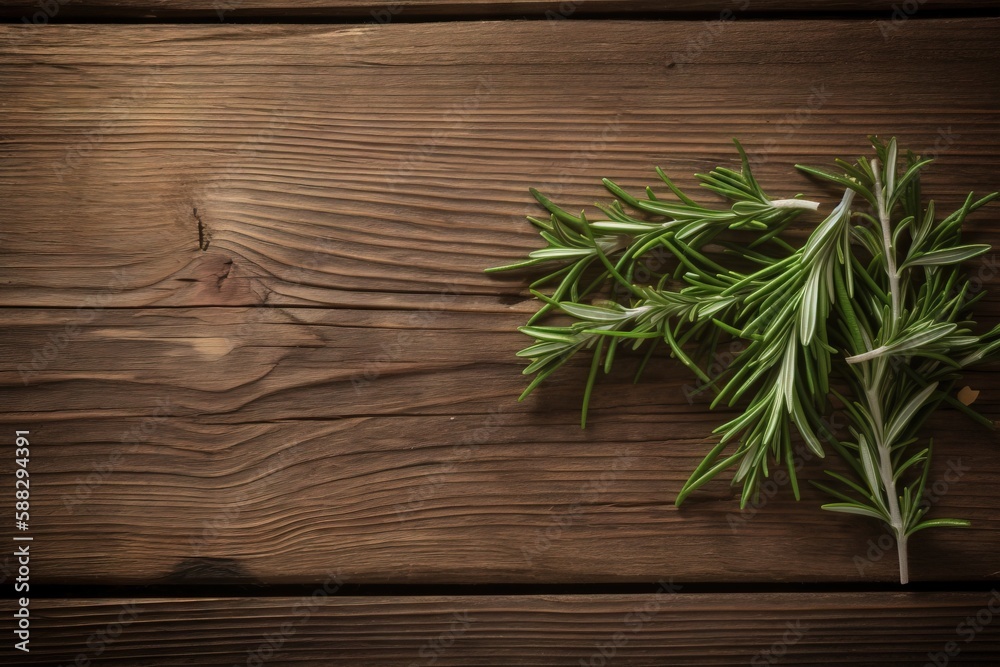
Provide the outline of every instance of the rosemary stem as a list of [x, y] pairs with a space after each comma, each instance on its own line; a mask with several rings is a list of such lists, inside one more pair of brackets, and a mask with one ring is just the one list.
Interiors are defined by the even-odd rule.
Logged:
[[[907, 541], [899, 507], [899, 500], [896, 490], [891, 457], [891, 443], [887, 442], [881, 406], [882, 384], [885, 380], [885, 358], [881, 357], [875, 362], [878, 369], [873, 369], [873, 377], [877, 379], [874, 387], [866, 388], [866, 394], [873, 419], [879, 463], [879, 474], [886, 493], [890, 517], [890, 525], [896, 537], [899, 566], [900, 584], [908, 583], [908, 568]], [[883, 324], [884, 330], [882, 340], [889, 340], [895, 333], [901, 317], [901, 302], [898, 272], [890, 224], [890, 214], [886, 206], [886, 194], [883, 190], [881, 175], [881, 165], [877, 159], [872, 159], [872, 171], [874, 176], [875, 194], [881, 230], [891, 301], [891, 319]], [[889, 167], [895, 170], [895, 164]]]
[[900, 585], [907, 584], [909, 579], [908, 565], [907, 542], [908, 538], [905, 534], [897, 534], [896, 540], [897, 544], [897, 551], [899, 566]]
[[872, 159], [872, 170], [874, 174], [875, 192], [886, 260], [886, 268], [888, 276], [890, 289], [892, 314], [891, 334], [900, 318], [901, 312], [899, 277], [896, 263], [895, 250], [892, 245], [892, 239], [890, 225], [890, 216], [885, 203], [885, 194], [881, 183], [880, 164], [877, 159]]
[[[899, 562], [900, 584], [908, 584], [908, 569], [907, 540], [899, 506], [899, 501], [894, 478], [891, 457], [891, 443], [887, 442], [884, 422], [881, 405], [881, 386], [866, 387], [865, 392], [873, 422], [872, 429], [875, 436], [880, 478], [885, 490], [890, 517], [890, 526], [895, 534]], [[880, 372], [876, 374], [880, 379], [884, 377], [884, 373]], [[878, 364], [884, 365], [881, 359]]]

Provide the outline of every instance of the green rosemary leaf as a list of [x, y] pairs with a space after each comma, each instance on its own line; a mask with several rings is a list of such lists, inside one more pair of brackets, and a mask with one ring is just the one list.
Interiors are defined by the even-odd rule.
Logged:
[[859, 515], [888, 522], [889, 518], [879, 511], [868, 506], [857, 503], [845, 503], [832, 503], [822, 505], [822, 509], [830, 511], [853, 514]]
[[906, 171], [896, 184], [894, 189], [887, 186], [888, 191], [893, 193], [887, 204], [890, 209], [906, 191], [906, 187], [912, 182], [915, 182], [918, 177], [919, 171], [924, 167], [933, 162], [933, 159], [925, 159], [909, 165]]
[[829, 470], [825, 470], [824, 473], [847, 486], [858, 493], [867, 500], [873, 504], [875, 501], [873, 495], [868, 490], [852, 481], [848, 478], [834, 471]]
[[936, 519], [920, 523], [906, 531], [907, 536], [911, 535], [916, 532], [927, 528], [936, 527], [967, 527], [971, 526], [971, 522], [967, 520], [949, 519]]
[[830, 181], [838, 184], [846, 188], [853, 190], [869, 201], [872, 205], [876, 204], [874, 195], [865, 188], [859, 183], [849, 178], [828, 173], [822, 170], [802, 165], [795, 165], [796, 168], [806, 173], [821, 179]]
[[921, 325], [909, 331], [890, 343], [865, 353], [847, 358], [847, 362], [853, 364], [871, 360], [880, 356], [895, 355], [909, 352], [937, 341], [956, 330], [957, 325], [953, 323], [938, 323], [940, 324]]
[[923, 253], [914, 256], [901, 266], [900, 270], [914, 266], [940, 266], [962, 262], [984, 254], [992, 248], [988, 245], [977, 244], [955, 247]]
[[915, 395], [895, 414], [890, 422], [886, 432], [886, 440], [893, 443], [903, 432], [904, 429], [908, 426], [915, 415], [928, 401], [938, 387], [938, 383], [935, 382], [928, 385]]
[[601, 360], [601, 356], [604, 344], [604, 338], [600, 338], [593, 356], [591, 367], [586, 383], [582, 404], [581, 415], [581, 429], [586, 428], [586, 419], [593, 387]]
[[568, 302], [559, 303], [559, 308], [568, 314], [579, 319], [595, 322], [620, 322], [629, 318], [629, 313], [623, 310], [620, 306], [616, 309], [583, 304], [576, 304]]
[[693, 208], [701, 208], [696, 203], [677, 188], [660, 167], [656, 167], [655, 170], [657, 174], [661, 179], [673, 193], [676, 196], [685, 204]]
[[819, 482], [811, 481], [811, 484], [822, 491], [848, 504], [856, 504], [858, 500], [856, 500], [845, 493], [843, 493], [833, 488]]
[[920, 463], [926, 460], [926, 457], [929, 452], [927, 448], [911, 456], [908, 460], [901, 464], [894, 466], [893, 476], [892, 477], [894, 481], [898, 481], [901, 476], [912, 466]]
[[578, 229], [583, 224], [581, 220], [554, 204], [546, 197], [534, 188], [530, 188], [529, 192], [543, 207], [562, 222], [570, 225]]
[[591, 228], [600, 232], [616, 234], [645, 234], [660, 229], [660, 225], [645, 223], [622, 221], [608, 220], [606, 221], [595, 221], [590, 223]]

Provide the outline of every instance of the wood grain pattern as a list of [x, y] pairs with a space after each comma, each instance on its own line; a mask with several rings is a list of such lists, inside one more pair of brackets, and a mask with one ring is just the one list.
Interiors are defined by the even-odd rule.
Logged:
[[[877, 25], [853, 22], [731, 22], [701, 50], [689, 50], [689, 24], [592, 22], [345, 26], [59, 26], [45, 31], [0, 27], [0, 89], [5, 90], [0, 160], [3, 217], [0, 276], [3, 423], [38, 433], [38, 529], [52, 547], [34, 566], [45, 582], [175, 580], [222, 558], [231, 577], [269, 582], [315, 580], [332, 560], [359, 582], [647, 581], [666, 575], [690, 581], [832, 581], [893, 579], [891, 559], [857, 567], [878, 534], [845, 519], [817, 514], [814, 494], [799, 505], [775, 498], [747, 530], [730, 528], [731, 493], [724, 484], [709, 488], [682, 512], [670, 504], [717, 419], [684, 398], [685, 376], [668, 363], [636, 388], [625, 368], [601, 388], [590, 430], [576, 429], [579, 367], [521, 406], [512, 402], [523, 382], [512, 354], [523, 342], [513, 328], [531, 308], [523, 280], [488, 278], [481, 269], [519, 256], [538, 243], [522, 216], [533, 211], [525, 190], [535, 184], [566, 202], [593, 201], [605, 174], [632, 188], [649, 182], [654, 163], [682, 176], [732, 158], [733, 134], [764, 158], [758, 177], [778, 196], [804, 190], [830, 204], [836, 195], [789, 173], [793, 161], [820, 163], [864, 150], [866, 132], [892, 133], [942, 161], [926, 182], [942, 206], [957, 203], [968, 190], [998, 189], [1000, 83], [994, 75], [1000, 24], [993, 20], [908, 21], [884, 38]], [[915, 579], [995, 579], [997, 536], [995, 438], [945, 414], [937, 424], [940, 478], [952, 456], [971, 468], [941, 499], [941, 507], [975, 520], [975, 528], [916, 538]], [[996, 373], [971, 378], [986, 414], [996, 415]], [[982, 211], [968, 236], [997, 244], [996, 211]], [[616, 472], [617, 451], [635, 447], [637, 461]], [[595, 498], [586, 487], [611, 471], [614, 478]], [[983, 306], [996, 319], [996, 295]]]
[[[807, 486], [801, 503], [793, 501], [787, 481], [769, 488], [761, 506], [740, 512], [731, 489], [720, 480], [694, 495], [681, 510], [671, 502], [708, 447], [721, 415], [707, 412], [707, 396], [690, 396], [689, 374], [677, 364], [662, 359], [638, 386], [630, 382], [639, 359], [627, 357], [597, 388], [587, 431], [579, 430], [579, 402], [585, 363], [579, 363], [520, 405], [514, 401], [524, 383], [514, 351], [522, 342], [514, 327], [524, 314], [441, 311], [416, 322], [408, 311], [301, 308], [153, 308], [104, 310], [69, 337], [57, 356], [21, 384], [18, 372], [1, 372], [6, 427], [33, 429], [34, 532], [46, 547], [33, 566], [33, 576], [46, 583], [185, 582], [199, 564], [224, 565], [215, 578], [270, 583], [312, 581], [333, 563], [357, 583], [436, 583], [649, 581], [664, 575], [683, 581], [893, 581], [896, 568], [876, 524], [818, 511], [823, 496]], [[995, 434], [945, 410], [927, 433], [939, 444], [932, 482], [937, 515], [970, 518], [972, 529], [928, 531], [914, 538], [912, 569], [916, 580], [996, 579], [1000, 531]], [[5, 368], [47, 345], [78, 317], [73, 309], [4, 309], [0, 342]], [[1000, 416], [1000, 388], [995, 371], [968, 374], [967, 383], [983, 392], [977, 405], [987, 416]], [[803, 455], [803, 477], [818, 480], [821, 462]], [[845, 420], [835, 415], [833, 428], [842, 433]]]
[[673, 16], [691, 14], [719, 14], [725, 20], [749, 14], [757, 15], [775, 12], [805, 14], [820, 12], [885, 12], [887, 19], [905, 20], [919, 12], [995, 9], [1000, 5], [996, 0], [922, 0], [912, 7], [892, 0], [824, 0], [805, 4], [782, 0], [676, 0], [666, 3], [656, 0], [310, 0], [276, 2], [269, 0], [61, 0], [54, 6], [19, 0], [0, 0], [0, 18], [41, 24], [85, 20], [147, 20], [184, 18], [215, 21], [266, 18], [360, 19], [382, 23], [423, 18], [460, 17], [467, 19], [481, 17], [528, 17], [558, 20], [613, 13]]
[[[421, 597], [330, 597], [320, 587], [315, 597], [175, 600], [35, 600], [33, 610], [35, 633], [31, 658], [51, 664], [71, 664], [80, 656], [101, 665], [326, 665], [627, 665], [631, 666], [769, 664], [820, 665], [910, 665], [935, 664], [988, 665], [1000, 658], [1000, 593], [960, 593], [686, 594], [681, 592], [640, 595]], [[0, 606], [8, 614], [11, 604], [4, 601]]]
[[[678, 23], [595, 22], [395, 25], [376, 27], [242, 26], [61, 27], [44, 31], [2, 27], [0, 49], [6, 49], [0, 87], [8, 93], [0, 155], [0, 185], [5, 221], [0, 305], [51, 306], [311, 305], [376, 308], [420, 308], [446, 293], [462, 297], [456, 309], [492, 309], [503, 299], [525, 299], [522, 282], [485, 276], [482, 268], [521, 256], [539, 243], [523, 216], [536, 211], [526, 189], [535, 185], [572, 207], [606, 197], [598, 179], [607, 175], [632, 188], [650, 184], [657, 163], [689, 184], [690, 174], [735, 158], [730, 139], [738, 136], [761, 161], [759, 179], [779, 197], [803, 190], [832, 205], [837, 195], [792, 172], [793, 163], [829, 164], [834, 157], [864, 152], [866, 133], [896, 134], [905, 145], [942, 158], [926, 185], [943, 206], [956, 204], [967, 192], [1000, 189], [1000, 82], [994, 74], [1000, 24], [994, 20], [966, 21], [910, 21], [884, 40], [875, 24], [850, 22], [729, 23], [703, 47], [687, 47], [699, 34]], [[977, 215], [975, 229], [987, 240], [998, 214], [992, 210]]]

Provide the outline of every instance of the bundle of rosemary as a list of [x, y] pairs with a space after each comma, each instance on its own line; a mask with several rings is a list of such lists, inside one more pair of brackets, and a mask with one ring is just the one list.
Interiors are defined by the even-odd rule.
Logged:
[[[973, 333], [972, 307], [985, 293], [972, 289], [960, 263], [988, 252], [991, 246], [962, 244], [960, 231], [967, 215], [997, 197], [998, 192], [976, 199], [971, 193], [959, 209], [942, 218], [921, 200], [920, 171], [931, 162], [872, 136], [874, 159], [837, 160], [835, 173], [798, 165], [803, 172], [845, 188], [841, 202], [815, 227], [802, 247], [793, 247], [781, 234], [802, 214], [819, 210], [819, 204], [799, 198], [771, 199], [759, 188], [740, 143], [741, 172], [721, 167], [696, 176], [701, 185], [728, 200], [725, 208], [700, 205], [674, 185], [661, 169], [655, 170], [674, 198], [661, 198], [647, 187], [644, 198], [633, 196], [606, 178], [603, 185], [618, 199], [600, 208], [602, 219], [570, 214], [533, 189], [531, 193], [550, 216], [529, 218], [548, 245], [521, 262], [487, 271], [546, 267], [545, 275], [530, 285], [542, 306], [521, 330], [535, 341], [517, 354], [531, 361], [523, 372], [534, 376], [521, 399], [580, 351], [593, 355], [584, 391], [581, 425], [585, 427], [588, 402], [599, 371], [609, 372], [620, 347], [646, 348], [639, 375], [660, 341], [715, 394], [711, 405], [745, 406], [739, 414], [714, 430], [722, 436], [680, 490], [676, 504], [723, 471], [734, 467], [733, 484], [742, 484], [741, 507], [754, 499], [773, 466], [785, 466], [794, 494], [799, 497], [793, 453], [793, 431], [820, 458], [826, 444], [845, 462], [849, 475], [826, 469], [828, 484], [815, 484], [836, 499], [822, 508], [875, 519], [888, 525], [897, 542], [901, 583], [908, 582], [907, 539], [916, 532], [929, 527], [970, 525], [962, 519], [927, 519], [928, 504], [924, 502], [933, 445], [918, 438], [921, 427], [938, 406], [947, 403], [991, 428], [995, 425], [952, 396], [960, 370], [1000, 355], [1000, 325], [983, 336]], [[739, 340], [741, 350], [722, 375], [707, 373], [718, 347]], [[826, 424], [835, 409], [847, 415], [849, 437], [837, 437]], [[651, 255], [670, 258], [664, 270], [654, 271], [645, 264]], [[569, 323], [545, 324], [541, 318], [556, 311], [570, 317]]]

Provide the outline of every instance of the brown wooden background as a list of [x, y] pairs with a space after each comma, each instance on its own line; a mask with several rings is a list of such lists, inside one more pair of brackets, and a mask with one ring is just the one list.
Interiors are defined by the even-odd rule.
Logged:
[[[904, 146], [939, 157], [924, 186], [941, 208], [1000, 187], [1000, 29], [993, 2], [923, 2], [912, 18], [892, 20], [892, 3], [817, 2], [800, 17], [796, 3], [644, 2], [313, 2], [284, 7], [258, 1], [58, 2], [47, 27], [28, 26], [37, 4], [0, 0], [0, 153], [0, 417], [10, 449], [0, 468], [11, 481], [14, 429], [32, 430], [32, 658], [38, 663], [145, 664], [539, 664], [924, 664], [958, 648], [947, 664], [1000, 661], [1000, 619], [988, 608], [1000, 579], [1000, 464], [997, 437], [949, 411], [935, 419], [937, 515], [970, 518], [972, 529], [921, 532], [912, 542], [912, 590], [897, 591], [894, 548], [882, 558], [879, 527], [817, 510], [824, 497], [807, 487], [799, 504], [782, 488], [759, 509], [740, 512], [727, 483], [710, 484], [678, 511], [672, 501], [720, 422], [702, 396], [688, 402], [684, 368], [662, 359], [640, 385], [631, 385], [630, 359], [598, 385], [587, 431], [577, 426], [583, 368], [576, 365], [519, 405], [521, 325], [533, 308], [522, 276], [488, 277], [481, 271], [536, 248], [527, 187], [536, 186], [572, 208], [607, 199], [601, 176], [634, 188], [653, 183], [657, 164], [689, 186], [692, 173], [734, 160], [733, 136], [759, 158], [758, 178], [775, 197], [804, 192], [830, 206], [838, 195], [792, 172], [793, 163], [825, 164], [866, 151], [865, 134], [896, 135]], [[969, 373], [984, 414], [1000, 420], [996, 371]], [[996, 322], [1000, 269], [991, 255], [975, 267], [988, 291], [982, 319]], [[993, 205], [970, 220], [970, 238], [1000, 246], [1000, 210]], [[8, 592], [17, 562], [7, 554], [0, 570]], [[20, 661], [6, 630], [0, 661]], [[948, 467], [962, 472], [958, 484], [943, 483]]]

